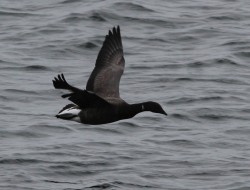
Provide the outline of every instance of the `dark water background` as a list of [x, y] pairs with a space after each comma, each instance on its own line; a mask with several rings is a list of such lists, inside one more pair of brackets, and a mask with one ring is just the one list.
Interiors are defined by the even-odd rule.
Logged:
[[[111, 0], [102, 1], [66, 0], [45, 0], [41, 1], [19, 0], [0, 0], [0, 169], [0, 190], [74, 190], [127, 189], [140, 190], [144, 189], [181, 190], [250, 190], [250, 4], [249, 0], [231, 0], [149, 1], [137, 0], [133, 1]], [[121, 28], [126, 62], [126, 69], [122, 79], [120, 89], [122, 98], [131, 103], [153, 100], [159, 102], [168, 113], [168, 117], [151, 113], [142, 113], [131, 119], [104, 125], [93, 126], [55, 119], [54, 115], [69, 102], [60, 98], [62, 91], [53, 89], [51, 79], [59, 73], [63, 72], [71, 84], [84, 88], [95, 62], [96, 56], [109, 29], [119, 24]]]

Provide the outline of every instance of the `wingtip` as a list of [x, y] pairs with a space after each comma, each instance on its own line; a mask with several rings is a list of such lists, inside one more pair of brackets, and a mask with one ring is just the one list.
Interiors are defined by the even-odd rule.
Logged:
[[56, 87], [56, 83], [57, 81], [55, 77], [53, 81], [52, 79], [52, 82], [55, 89]]
[[116, 26], [115, 26], [110, 30], [109, 31], [109, 36], [113, 34], [114, 35], [115, 34], [119, 34], [120, 32], [120, 26], [118, 25]]
[[58, 89], [69, 89], [68, 86], [68, 85], [67, 81], [66, 81], [63, 73], [62, 73], [60, 74], [59, 74], [55, 77], [54, 78], [52, 81], [55, 88]]
[[64, 81], [66, 81], [63, 73], [61, 73], [61, 76]]
[[118, 25], [112, 29], [116, 31], [116, 33], [118, 33], [120, 32], [120, 26]]

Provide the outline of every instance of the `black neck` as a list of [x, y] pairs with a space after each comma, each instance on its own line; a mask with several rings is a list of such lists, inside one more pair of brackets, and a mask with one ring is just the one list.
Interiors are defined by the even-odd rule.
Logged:
[[125, 109], [122, 111], [126, 112], [123, 114], [127, 117], [125, 118], [130, 118], [135, 116], [137, 114], [141, 112], [146, 111], [145, 108], [144, 103], [140, 103], [136, 104], [133, 104], [127, 105]]

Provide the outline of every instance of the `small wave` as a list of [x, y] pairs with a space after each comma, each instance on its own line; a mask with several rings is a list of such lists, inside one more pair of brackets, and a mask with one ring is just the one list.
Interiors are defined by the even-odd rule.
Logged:
[[92, 145], [97, 146], [103, 146], [110, 147], [115, 145], [113, 144], [108, 142], [102, 141], [96, 141], [94, 142], [87, 142], [86, 145], [90, 146], [94, 146]]
[[194, 43], [192, 42], [198, 40], [198, 38], [194, 36], [190, 35], [181, 35], [183, 36], [179, 36], [173, 40], [180, 41], [182, 44], [183, 42]]
[[5, 89], [4, 91], [15, 94], [29, 94], [27, 95], [34, 94], [32, 95], [37, 94], [39, 94], [37, 92], [33, 91], [24, 90], [16, 89]]
[[235, 115], [235, 113], [229, 110], [221, 108], [199, 108], [194, 111], [195, 112], [197, 117], [202, 119], [209, 120], [219, 121], [230, 120], [246, 120], [245, 116]]
[[119, 9], [126, 10], [133, 10], [137, 11], [152, 12], [156, 12], [153, 10], [145, 7], [145, 6], [137, 4], [130, 2], [117, 2], [119, 3], [114, 3], [114, 5], [113, 6]]
[[66, 176], [70, 177], [69, 176], [73, 177], [84, 176], [90, 176], [94, 175], [98, 173], [98, 171], [86, 171], [73, 169], [67, 170], [61, 169], [63, 170], [59, 169], [57, 170], [59, 171], [54, 170], [53, 173], [53, 174], [62, 176]]
[[187, 65], [188, 67], [197, 68], [203, 67], [207, 65], [205, 62], [200, 61], [196, 61], [194, 62], [188, 63]]
[[[76, 183], [66, 181], [62, 181], [50, 180], [44, 179], [46, 180], [42, 180], [45, 182], [50, 183], [59, 183], [62, 184], [60, 183], [65, 184], [78, 184]], [[80, 190], [78, 189], [68, 189], [67, 187], [67, 190]], [[66, 190], [66, 189], [65, 188], [65, 190]]]
[[[94, 127], [90, 127], [88, 128], [87, 129], [87, 130], [100, 132], [100, 133], [104, 134], [105, 133], [113, 134], [111, 133], [116, 134], [122, 134], [122, 133], [119, 129], [118, 131], [118, 127], [117, 129], [107, 128], [103, 127], [105, 128], [101, 127], [96, 127], [92, 128]], [[82, 128], [82, 130], [86, 130], [86, 128]]]
[[201, 176], [206, 177], [210, 176], [212, 177], [216, 177], [225, 175], [225, 172], [221, 170], [217, 169], [210, 169], [206, 171], [198, 171], [188, 174], [185, 175], [192, 176], [196, 176], [203, 177]]
[[93, 189], [93, 190], [110, 189], [120, 189], [118, 188], [133, 189], [137, 188], [144, 189], [157, 189], [157, 187], [155, 186], [143, 184], [138, 184], [130, 182], [114, 181], [113, 182], [97, 184], [98, 185], [94, 185], [87, 187], [83, 188], [87, 190]]
[[78, 44], [77, 46], [78, 48], [87, 49], [93, 49], [99, 47], [99, 46], [94, 43], [90, 42], [85, 42], [87, 43]]
[[63, 22], [71, 22], [80, 21], [84, 20], [85, 15], [84, 14], [76, 13], [70, 13], [69, 15], [65, 16], [66, 17], [61, 20]]
[[183, 98], [179, 98], [172, 100], [168, 101], [168, 104], [182, 104], [191, 103], [195, 101], [196, 100], [192, 98], [182, 97]]
[[144, 23], [145, 24], [151, 24], [161, 27], [167, 27], [176, 28], [177, 24], [173, 19], [173, 21], [171, 20], [167, 20], [151, 18], [138, 18], [134, 17], [126, 16], [123, 17], [119, 16], [120, 17], [122, 18], [120, 18], [120, 19], [140, 24]]
[[43, 138], [47, 136], [47, 135], [40, 133], [32, 131], [33, 132], [24, 130], [19, 130], [17, 131], [1, 131], [0, 137], [1, 136], [3, 138], [18, 137], [33, 138]]
[[73, 130], [67, 127], [59, 126], [50, 125], [44, 124], [36, 124], [38, 125], [33, 125], [28, 127], [27, 130], [34, 132], [36, 131], [40, 132], [38, 131], [45, 131], [54, 132], [59, 133], [57, 132], [67, 133], [73, 131]]
[[83, 167], [98, 166], [110, 166], [112, 165], [113, 167], [113, 163], [108, 160], [106, 162], [104, 161], [92, 160], [94, 161], [83, 161], [85, 162], [81, 161], [82, 162], [75, 161], [59, 162], [60, 165], [67, 165], [79, 167]]
[[207, 18], [208, 20], [212, 20], [225, 21], [238, 21], [242, 19], [237, 15], [231, 15], [233, 14], [229, 15], [224, 15], [212, 16]]
[[89, 15], [89, 19], [94, 20], [92, 21], [96, 21], [103, 22], [108, 20], [106, 19], [103, 13], [95, 12], [94, 11], [90, 17]]
[[[165, 60], [161, 60], [161, 62], [161, 64], [151, 66], [151, 65], [144, 66], [136, 65], [129, 65], [134, 69], [147, 69], [156, 68], [160, 69], [167, 68], [173, 69], [186, 68], [203, 68], [212, 67], [233, 66], [238, 67], [236, 68], [242, 67], [246, 67], [246, 66], [235, 61], [231, 59], [225, 58], [214, 58], [216, 59], [201, 61], [196, 61], [188, 63], [176, 64], [163, 64], [162, 62], [165, 62]], [[146, 62], [156, 62], [153, 60], [146, 60], [148, 61], [143, 61]]]
[[210, 10], [220, 10], [221, 9], [220, 6], [206, 5], [201, 5], [197, 4], [195, 5], [186, 5], [182, 7], [184, 8], [193, 10], [192, 9], [196, 10], [194, 11], [200, 10], [207, 10], [205, 11]]
[[244, 109], [240, 110], [245, 113], [250, 113], [250, 108], [246, 108]]
[[[67, 184], [78, 184], [76, 183], [63, 181], [49, 180], [42, 180], [45, 182], [54, 183]], [[68, 188], [68, 190], [69, 190], [69, 189]]]
[[171, 114], [170, 116], [177, 119], [184, 120], [188, 120], [193, 121], [191, 118], [186, 115], [177, 113], [173, 113], [175, 114]]
[[174, 80], [178, 82], [179, 81], [198, 81], [202, 80], [197, 78], [183, 77], [179, 77], [181, 78], [177, 78]]
[[235, 41], [231, 40], [233, 41], [229, 41], [222, 44], [224, 46], [247, 46], [245, 45], [249, 46], [249, 42], [243, 41]]
[[[179, 82], [183, 81], [184, 82], [213, 82], [227, 84], [232, 85], [230, 84], [245, 85], [249, 85], [249, 83], [245, 82], [246, 81], [236, 79], [228, 78], [220, 78], [214, 79], [206, 78], [208, 79], [201, 78], [197, 78], [183, 77], [179, 77], [181, 78], [171, 79], [165, 79], [167, 83], [167, 81]], [[159, 82], [159, 79], [156, 80], [152, 82]], [[163, 80], [162, 78], [161, 80]]]
[[246, 82], [241, 80], [228, 78], [219, 78], [217, 79], [211, 79], [210, 81], [214, 82], [227, 84], [232, 85], [232, 84], [243, 85], [248, 85], [250, 84]]
[[131, 22], [138, 23], [142, 23], [151, 24], [149, 23], [163, 27], [164, 26], [174, 27], [177, 25], [175, 20], [169, 20], [167, 21], [162, 19], [148, 18], [141, 18], [129, 16], [122, 16], [122, 15], [104, 11], [105, 10], [100, 10], [102, 11], [91, 11], [84, 13], [71, 13], [65, 16], [65, 17], [60, 21], [68, 23], [75, 22], [81, 22], [84, 20], [90, 20], [100, 22], [107, 22], [110, 20], [118, 20]]
[[[147, 40], [147, 41], [152, 42], [160, 42], [165, 44], [166, 43], [170, 43], [170, 41], [166, 39], [159, 37], [152, 37], [148, 39]], [[135, 38], [142, 41], [146, 39], [143, 39]], [[127, 39], [131, 39], [133, 37], [127, 37]], [[154, 60], [150, 61], [153, 62], [153, 61]]]
[[[165, 69], [165, 68], [169, 69], [167, 68], [172, 69], [178, 69], [186, 66], [182, 64], [160, 64], [158, 65], [147, 65], [143, 66], [139, 65], [129, 65], [128, 67], [132, 68], [133, 70], [137, 70], [152, 69]], [[145, 63], [150, 62], [155, 62], [150, 60], [148, 61], [144, 61]]]
[[215, 59], [215, 63], [218, 63], [226, 65], [234, 65], [239, 66], [240, 64], [230, 59], [226, 58], [217, 58], [219, 59]]
[[175, 140], [170, 140], [166, 142], [169, 144], [171, 144], [176, 146], [191, 147], [199, 148], [201, 147], [200, 143], [201, 144], [200, 142], [192, 141], [193, 140], [179, 139], [173, 139]]
[[12, 159], [8, 159], [4, 158], [6, 159], [0, 159], [0, 164], [5, 164], [3, 165], [8, 164], [12, 164], [10, 165], [15, 164], [21, 165], [26, 164], [31, 164], [44, 163], [45, 161], [34, 159], [28, 159], [20, 158]]
[[[1, 70], [5, 68], [2, 66], [10, 67], [10, 68], [15, 67], [20, 67], [20, 63], [7, 61], [3, 60], [0, 60], [1, 66]], [[10, 66], [11, 64], [11, 67]]]
[[89, 20], [103, 22], [107, 21], [106, 17], [109, 17], [113, 14], [109, 13], [101, 12], [102, 11], [98, 12], [96, 12], [92, 11], [94, 12], [89, 12], [84, 14], [78, 13], [71, 13], [68, 15], [63, 19], [62, 18], [62, 22], [68, 22], [66, 23], [73, 22], [77, 22], [85, 20]]
[[28, 66], [23, 66], [25, 67], [16, 66], [12, 67], [14, 66], [9, 67], [11, 66], [2, 67], [1, 70], [12, 71], [21, 71], [19, 70], [24, 71], [50, 71], [50, 69], [48, 67], [40, 65], [32, 65]]
[[188, 103], [207, 101], [205, 102], [210, 101], [219, 101], [224, 99], [223, 97], [219, 96], [212, 96], [208, 97], [204, 97], [196, 98], [191, 98], [185, 97], [179, 98], [172, 100], [169, 101], [168, 104], [184, 104]]
[[250, 52], [246, 51], [242, 52], [235, 53], [235, 55], [241, 57], [246, 58], [250, 58]]
[[139, 188], [146, 189], [148, 188], [153, 189], [157, 189], [157, 187], [155, 186], [144, 184], [138, 184], [130, 182], [115, 181], [110, 184], [113, 184], [115, 186], [116, 186], [120, 187], [118, 186], [127, 187], [128, 189]]
[[[6, 101], [11, 99], [10, 98], [6, 96], [0, 95], [0, 100]], [[6, 108], [8, 108], [7, 106]], [[5, 109], [5, 108], [4, 107], [4, 109]]]
[[224, 65], [225, 66], [245, 66], [240, 64], [239, 63], [227, 58], [217, 58], [215, 59], [203, 61], [198, 61], [192, 62], [187, 64], [186, 66], [194, 68], [207, 67], [215, 67]]
[[124, 126], [129, 127], [135, 128], [136, 127], [140, 127], [140, 126], [132, 122], [128, 122], [124, 121], [119, 123]]
[[61, 4], [65, 4], [72, 3], [82, 2], [82, 0], [63, 0], [65, 1], [61, 2]]
[[249, 133], [250, 135], [250, 129], [247, 128], [249, 127], [242, 128], [244, 127], [241, 127], [237, 129], [233, 129], [227, 130], [224, 132], [227, 134], [234, 135], [238, 134], [236, 135], [243, 135], [248, 136]]
[[244, 120], [244, 118], [243, 117], [239, 117], [232, 115], [221, 114], [215, 113], [209, 113], [205, 114], [206, 113], [202, 114], [199, 114], [198, 117], [202, 119], [211, 120], [217, 121], [230, 120]]
[[13, 12], [8, 12], [0, 11], [0, 17], [1, 15], [4, 16], [10, 16], [21, 17], [36, 16], [40, 16], [40, 15], [28, 13]]
[[44, 29], [40, 29], [36, 32], [42, 34], [57, 34], [65, 32], [65, 30], [59, 29], [48, 28], [46, 29], [42, 28]]
[[100, 190], [98, 189], [108, 189], [114, 187], [114, 186], [108, 183], [102, 183], [104, 184], [99, 184], [88, 187], [84, 188], [87, 190], [88, 189]]
[[30, 71], [47, 71], [50, 69], [48, 67], [40, 65], [32, 65], [24, 67], [25, 70]]

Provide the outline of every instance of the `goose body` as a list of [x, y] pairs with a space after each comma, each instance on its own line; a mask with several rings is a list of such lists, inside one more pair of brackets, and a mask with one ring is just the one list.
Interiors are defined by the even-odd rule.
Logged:
[[54, 78], [53, 84], [56, 89], [62, 89], [69, 90], [71, 93], [62, 95], [63, 98], [67, 98], [75, 104], [67, 104], [56, 116], [57, 118], [75, 121], [86, 124], [93, 124], [93, 125], [109, 123], [124, 119], [128, 119], [133, 117], [137, 114], [144, 111], [149, 111], [166, 115], [166, 113], [158, 103], [154, 102], [147, 102], [136, 104], [129, 104], [120, 98], [119, 87], [120, 80], [124, 70], [125, 62], [119, 25], [116, 29], [115, 26], [112, 31], [110, 30], [104, 41], [103, 45], [97, 57], [95, 67], [91, 74], [86, 86], [86, 90], [79, 89], [68, 84], [63, 74], [61, 74]]

